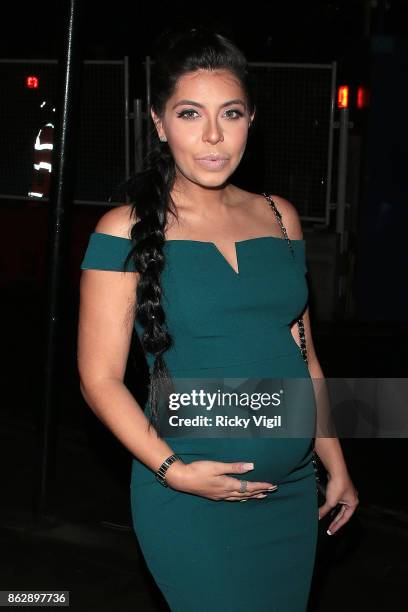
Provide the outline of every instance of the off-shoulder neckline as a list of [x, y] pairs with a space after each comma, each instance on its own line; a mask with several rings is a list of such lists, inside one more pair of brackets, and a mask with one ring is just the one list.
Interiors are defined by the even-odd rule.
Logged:
[[[233, 242], [235, 251], [236, 269], [227, 259], [224, 254], [214, 242], [189, 239], [175, 239], [165, 240], [164, 247], [175, 243], [195, 245], [200, 244], [215, 250], [230, 270], [237, 278], [241, 276], [240, 267], [240, 258], [238, 253], [244, 245], [257, 243], [260, 241], [269, 241], [268, 244], [275, 244], [278, 242], [287, 242], [286, 238], [282, 238], [268, 235], [270, 236], [261, 236], [249, 238]], [[131, 244], [131, 240], [128, 238], [113, 235], [100, 232], [93, 232], [93, 236], [103, 236], [107, 238], [119, 240], [124, 240]], [[295, 245], [299, 245], [303, 250], [305, 246], [305, 239], [290, 239]]]
[[[269, 236], [258, 236], [240, 240], [236, 241], [233, 241], [234, 244], [238, 244], [248, 242], [265, 239], [274, 239], [281, 242], [286, 242], [286, 238], [282, 238], [275, 236], [267, 235]], [[177, 242], [210, 244], [215, 245], [217, 244], [212, 241], [208, 241], [189, 239], [165, 239], [165, 244]], [[102, 232], [92, 232], [92, 235], [100, 235], [127, 241], [127, 242], [131, 242], [131, 239]], [[290, 243], [304, 243], [305, 239], [300, 239], [290, 238]]]

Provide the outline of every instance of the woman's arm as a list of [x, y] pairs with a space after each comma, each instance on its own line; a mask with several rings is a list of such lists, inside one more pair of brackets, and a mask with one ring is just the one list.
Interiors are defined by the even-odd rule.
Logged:
[[[159, 437], [153, 426], [148, 430], [149, 422], [142, 409], [124, 383], [124, 378], [132, 334], [136, 309], [136, 291], [139, 274], [135, 272], [92, 270], [82, 270], [80, 282], [80, 297], [77, 351], [77, 361], [82, 395], [89, 406], [97, 416], [127, 448], [136, 457], [155, 472], [167, 457], [174, 453], [164, 440]], [[128, 206], [124, 205], [111, 210], [100, 219], [94, 231], [129, 238], [128, 232], [129, 226]], [[167, 473], [179, 470], [183, 464], [178, 461], [169, 466]]]

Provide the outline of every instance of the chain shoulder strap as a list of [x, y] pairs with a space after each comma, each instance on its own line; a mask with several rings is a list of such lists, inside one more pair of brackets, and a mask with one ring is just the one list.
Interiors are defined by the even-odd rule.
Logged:
[[[315, 475], [317, 496], [322, 496], [322, 501], [324, 502], [326, 498], [326, 486], [321, 477], [320, 471], [322, 469], [320, 460], [315, 450], [313, 450], [312, 457], [312, 461]], [[294, 250], [286, 230], [282, 221], [281, 214], [270, 196], [265, 193], [263, 193], [275, 214], [277, 220], [288, 244], [288, 245], [293, 257], [295, 257]], [[308, 362], [305, 336], [303, 318], [299, 318], [297, 321], [301, 345], [300, 350], [302, 357], [307, 364]]]
[[[321, 462], [315, 450], [313, 450], [312, 457], [312, 461], [315, 474], [317, 494], [322, 496], [322, 501], [325, 501], [325, 494], [326, 486], [322, 480], [320, 472], [321, 468]], [[270, 196], [265, 193], [263, 193], [275, 214], [277, 220], [288, 244], [288, 245], [293, 257], [295, 257], [294, 250], [286, 230], [282, 221], [281, 214], [277, 208], [276, 205]], [[303, 318], [299, 318], [297, 321], [301, 345], [300, 348], [301, 354], [306, 364], [308, 363]]]
[[[276, 205], [269, 194], [263, 193], [262, 195], [266, 198], [275, 214], [276, 218], [284, 236], [287, 242], [289, 248], [294, 259], [295, 255], [292, 244], [289, 238], [285, 227], [282, 221], [282, 217]], [[301, 344], [300, 349], [302, 357], [307, 365], [308, 361], [306, 342], [303, 319], [302, 317], [297, 320], [298, 330]]]

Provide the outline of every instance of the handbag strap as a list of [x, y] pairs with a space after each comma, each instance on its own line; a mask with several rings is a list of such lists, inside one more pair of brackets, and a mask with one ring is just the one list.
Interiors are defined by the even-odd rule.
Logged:
[[[295, 255], [292, 244], [287, 234], [286, 228], [283, 223], [281, 214], [275, 204], [270, 195], [263, 193], [263, 194], [269, 203], [271, 207], [274, 212], [279, 225], [286, 240], [289, 248], [294, 259]], [[308, 361], [306, 342], [303, 319], [301, 316], [297, 321], [298, 328], [301, 345], [300, 350], [302, 357], [307, 365]]]
[[[316, 482], [316, 486], [317, 496], [322, 495], [322, 504], [326, 499], [326, 485], [322, 480], [320, 472], [321, 461], [316, 451], [313, 449], [312, 460]], [[295, 257], [294, 250], [286, 230], [282, 221], [281, 214], [277, 208], [276, 205], [270, 196], [265, 193], [263, 193], [275, 214], [277, 220], [288, 244], [288, 245], [293, 257]], [[308, 362], [306, 344], [306, 340], [304, 330], [303, 318], [299, 318], [297, 321], [301, 345], [300, 350], [302, 357], [307, 365]]]

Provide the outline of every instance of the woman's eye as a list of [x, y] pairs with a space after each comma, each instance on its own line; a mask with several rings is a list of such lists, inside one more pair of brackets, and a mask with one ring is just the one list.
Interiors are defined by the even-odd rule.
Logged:
[[191, 113], [195, 113], [198, 111], [192, 110], [184, 110], [179, 113], [177, 113], [177, 117], [186, 117], [187, 119], [191, 119]]
[[243, 116], [243, 113], [240, 111], [236, 109], [231, 109], [225, 112], [230, 113], [234, 113], [237, 115], [235, 116], [230, 116], [231, 119], [237, 119]]

